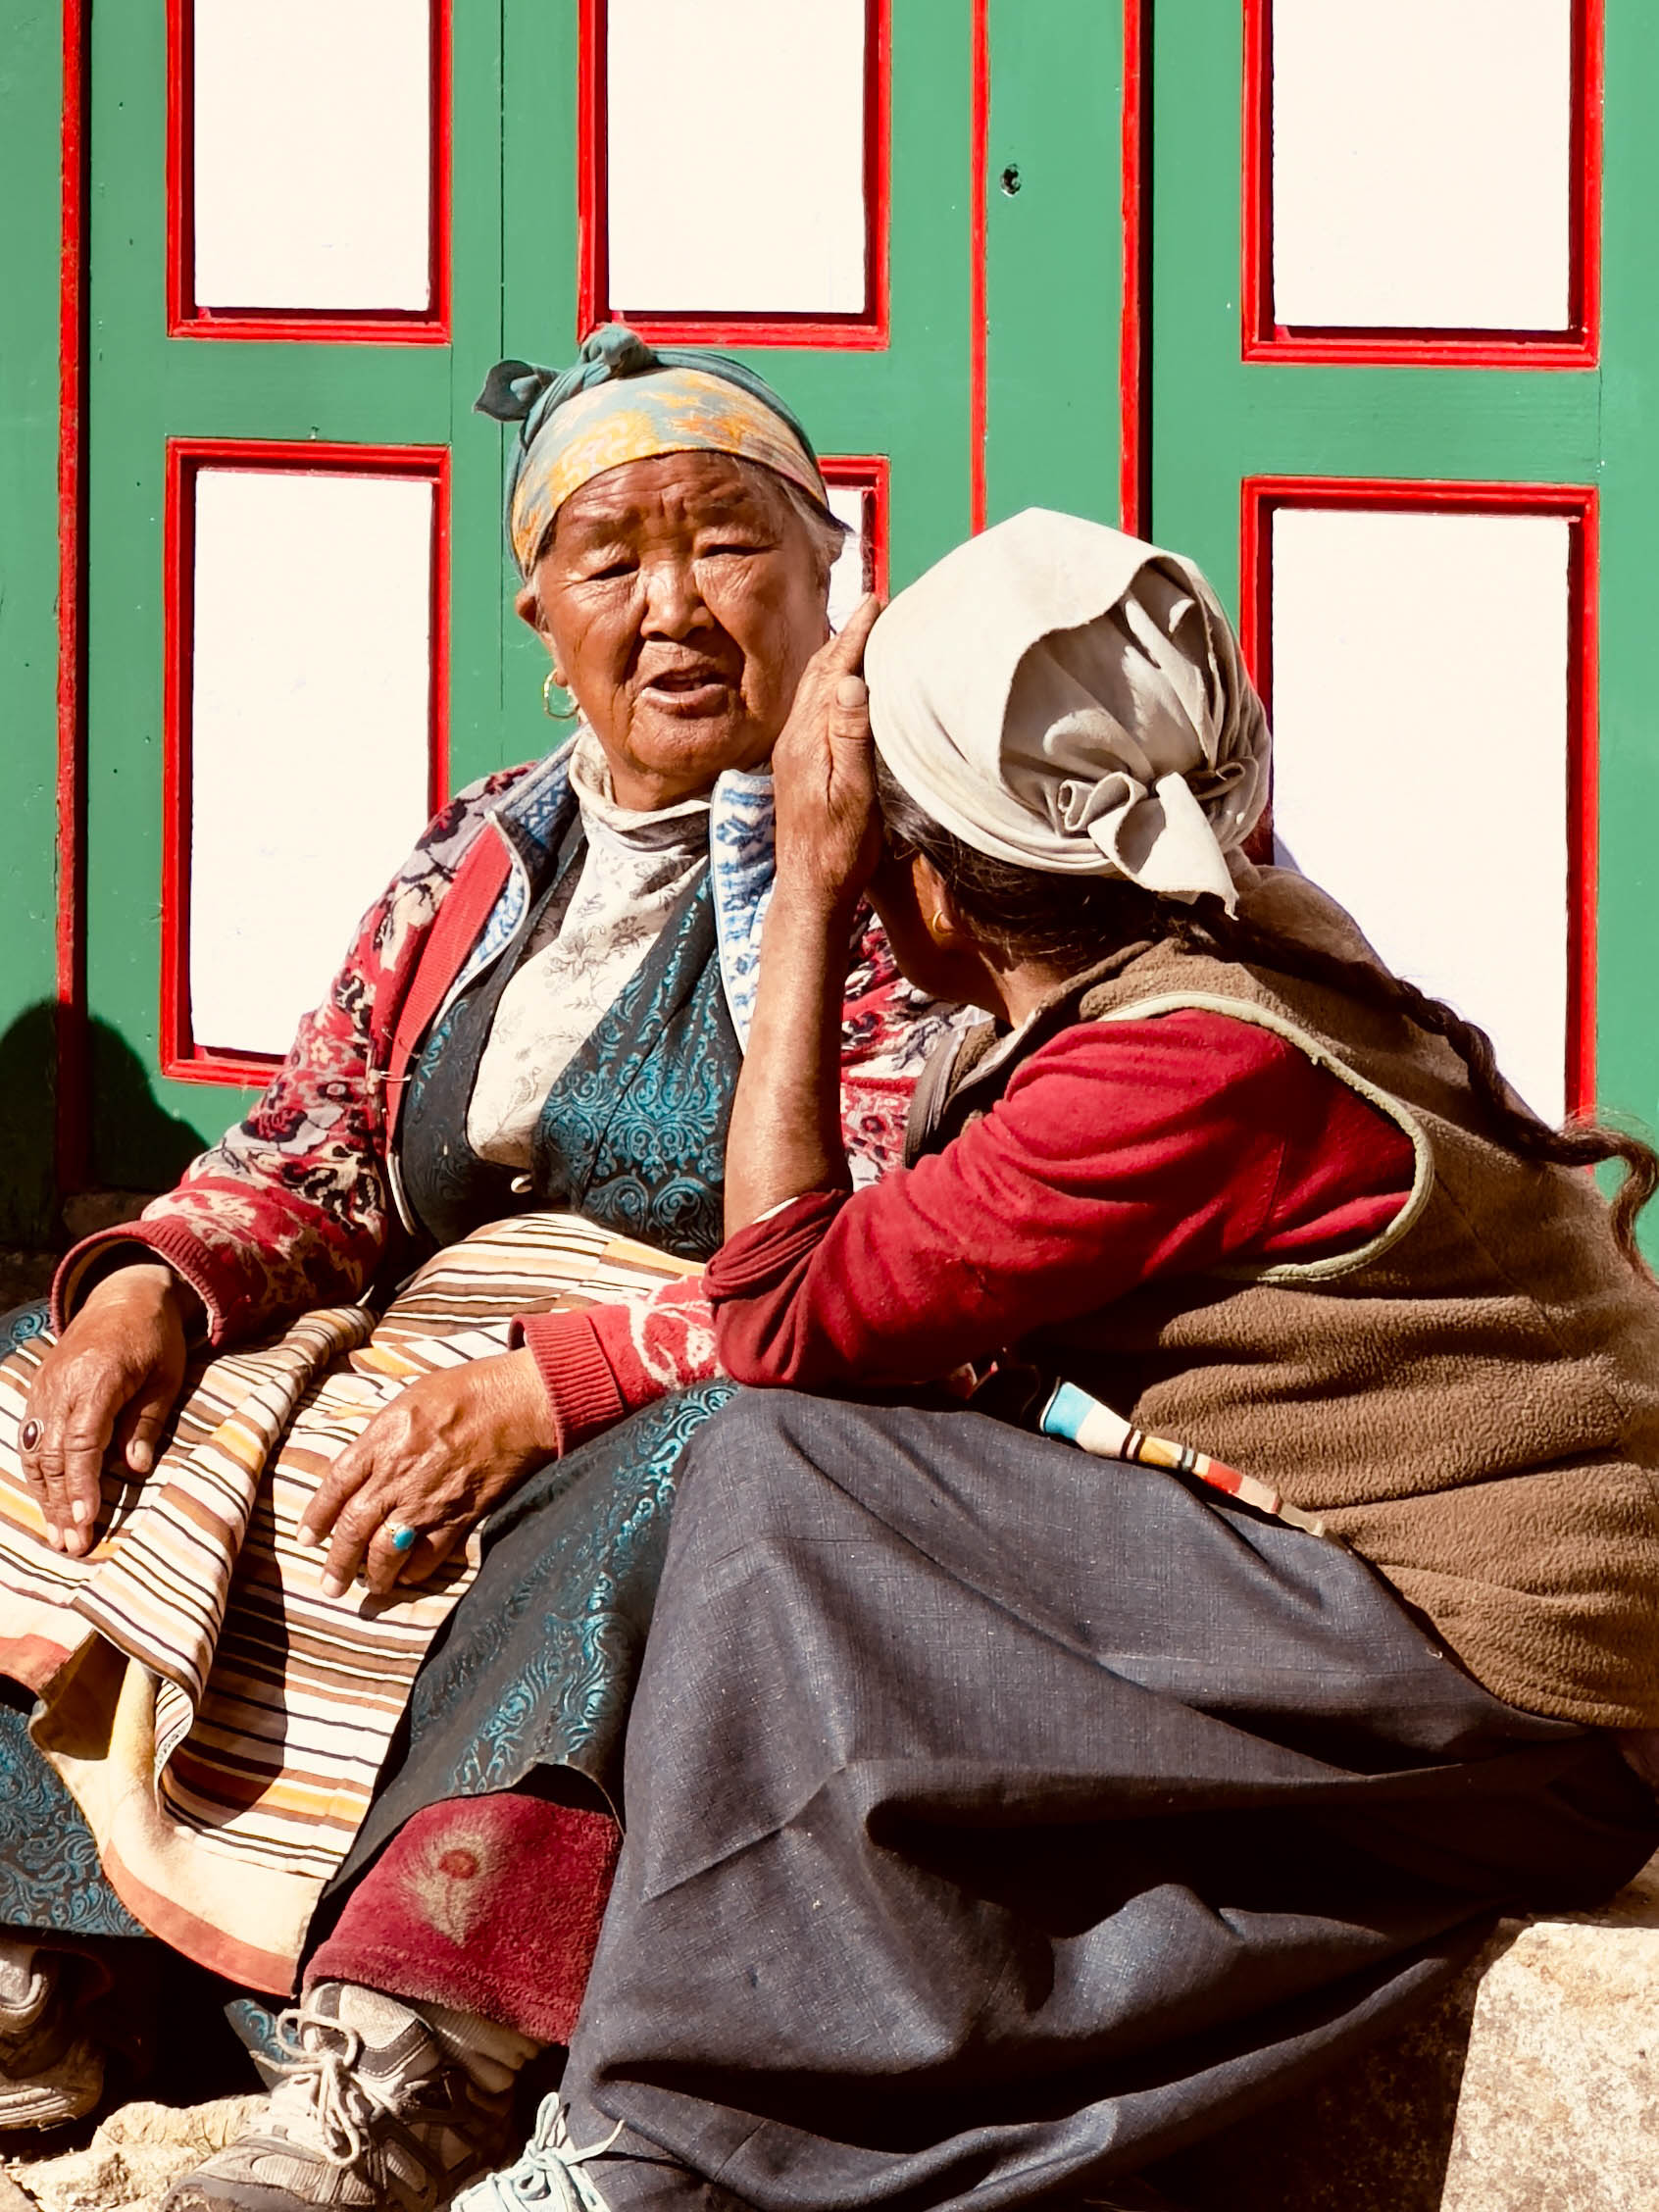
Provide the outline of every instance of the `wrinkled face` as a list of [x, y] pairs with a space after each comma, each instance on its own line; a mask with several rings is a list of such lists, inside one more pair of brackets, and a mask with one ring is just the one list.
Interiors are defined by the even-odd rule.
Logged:
[[826, 587], [806, 526], [769, 471], [714, 452], [653, 456], [604, 472], [568, 497], [518, 608], [547, 641], [559, 679], [573, 692], [609, 760], [616, 798], [626, 806], [654, 809], [708, 790], [724, 769], [763, 764], [784, 724], [805, 662], [828, 635]]

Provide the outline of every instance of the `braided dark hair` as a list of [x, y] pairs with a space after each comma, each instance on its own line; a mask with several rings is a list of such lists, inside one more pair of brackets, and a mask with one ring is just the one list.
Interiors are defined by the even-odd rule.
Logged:
[[1650, 1275], [1635, 1241], [1635, 1220], [1659, 1187], [1659, 1152], [1639, 1137], [1600, 1124], [1575, 1121], [1553, 1130], [1522, 1102], [1503, 1081], [1489, 1037], [1446, 1004], [1368, 960], [1346, 958], [1228, 911], [1214, 895], [1187, 903], [1168, 900], [1121, 879], [1061, 876], [1003, 863], [968, 845], [930, 817], [878, 762], [878, 788], [888, 844], [895, 853], [919, 852], [936, 869], [963, 917], [982, 939], [1010, 956], [1080, 971], [1121, 947], [1161, 941], [1332, 990], [1382, 1013], [1402, 1017], [1450, 1045], [1467, 1072], [1473, 1095], [1492, 1136], [1525, 1161], [1585, 1169], [1618, 1159], [1626, 1171], [1612, 1204], [1612, 1228], [1620, 1250], [1637, 1274]]

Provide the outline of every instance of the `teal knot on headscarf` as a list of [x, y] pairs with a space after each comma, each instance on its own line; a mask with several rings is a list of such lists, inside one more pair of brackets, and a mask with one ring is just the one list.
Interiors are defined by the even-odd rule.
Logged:
[[[510, 454], [506, 501], [507, 531], [522, 572], [528, 575], [562, 500], [591, 476], [633, 459], [683, 450], [714, 450], [760, 462], [798, 485], [828, 514], [827, 495], [812, 443], [795, 414], [766, 380], [743, 363], [719, 353], [680, 348], [655, 349], [623, 324], [608, 324], [583, 340], [576, 363], [561, 372], [511, 358], [490, 369], [474, 410], [519, 427]], [[615, 419], [626, 414], [628, 435], [619, 443]], [[610, 398], [586, 398], [613, 386]]]

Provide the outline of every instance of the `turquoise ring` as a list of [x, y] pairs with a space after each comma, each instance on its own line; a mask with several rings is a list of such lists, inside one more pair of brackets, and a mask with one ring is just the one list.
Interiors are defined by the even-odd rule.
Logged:
[[407, 1554], [415, 1545], [418, 1539], [418, 1532], [409, 1526], [400, 1524], [391, 1526], [388, 1532], [392, 1548], [400, 1554]]

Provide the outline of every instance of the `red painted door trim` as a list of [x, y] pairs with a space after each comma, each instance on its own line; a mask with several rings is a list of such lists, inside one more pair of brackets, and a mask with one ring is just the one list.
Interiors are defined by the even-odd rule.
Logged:
[[1265, 704], [1272, 712], [1272, 524], [1280, 508], [1548, 515], [1565, 518], [1570, 525], [1567, 733], [1568, 949], [1566, 1097], [1569, 1115], [1593, 1114], [1596, 1095], [1596, 944], [1598, 879], [1598, 494], [1594, 486], [1420, 479], [1262, 477], [1244, 478], [1241, 487], [1240, 631], [1248, 664]]
[[85, 963], [85, 754], [83, 705], [83, 548], [84, 485], [82, 472], [85, 344], [84, 268], [86, 122], [85, 15], [82, 0], [63, 0], [61, 152], [61, 268], [59, 356], [57, 751], [56, 760], [57, 898], [55, 939], [55, 1182], [60, 1198], [84, 1188], [91, 1173], [90, 1064]]
[[1145, 433], [1145, 403], [1149, 390], [1148, 319], [1150, 226], [1147, 221], [1152, 120], [1147, 110], [1150, 87], [1148, 0], [1123, 0], [1124, 64], [1121, 120], [1122, 273], [1120, 322], [1120, 527], [1131, 535], [1144, 535], [1150, 525], [1150, 442]]
[[819, 457], [826, 483], [858, 487], [863, 493], [865, 563], [864, 588], [885, 598], [888, 586], [888, 523], [890, 488], [890, 461], [886, 455], [826, 455]]
[[973, 0], [970, 138], [970, 325], [969, 343], [970, 528], [976, 534], [985, 528], [987, 516], [988, 335], [988, 225], [987, 206], [990, 88], [989, 74], [989, 0]]
[[1604, 0], [1574, 0], [1573, 35], [1574, 69], [1570, 175], [1576, 184], [1570, 210], [1570, 320], [1566, 331], [1282, 327], [1275, 321], [1272, 294], [1273, 172], [1272, 116], [1272, 0], [1244, 0], [1241, 287], [1242, 354], [1246, 361], [1301, 364], [1459, 367], [1558, 370], [1594, 368], [1599, 360], [1603, 155]]
[[650, 342], [754, 346], [778, 345], [848, 350], [880, 350], [889, 343], [889, 228], [891, 0], [866, 0], [864, 196], [866, 219], [866, 300], [860, 313], [842, 316], [696, 311], [615, 301], [611, 296], [607, 250], [608, 180], [607, 99], [607, 0], [578, 0], [578, 322], [583, 337], [604, 323], [623, 320]]
[[435, 813], [447, 797], [449, 668], [449, 448], [438, 446], [387, 446], [178, 437], [168, 439], [164, 534], [164, 779], [159, 1055], [164, 1076], [186, 1081], [263, 1085], [279, 1062], [278, 1056], [212, 1049], [194, 1039], [190, 1014], [191, 686], [195, 474], [203, 467], [422, 478], [434, 489], [431, 578], [431, 682], [428, 729], [428, 813]]
[[230, 308], [200, 306], [194, 299], [193, 152], [194, 132], [193, 0], [167, 0], [168, 49], [167, 160], [167, 313], [170, 337], [318, 344], [448, 344], [451, 338], [452, 66], [451, 0], [429, 0], [431, 98], [428, 304], [425, 310], [264, 308], [256, 303]]

